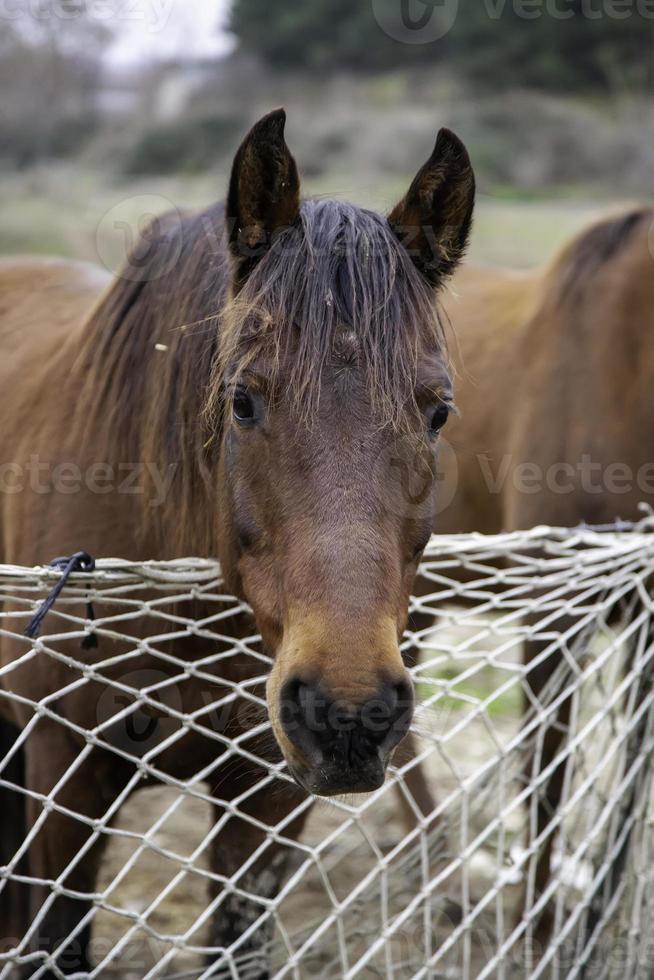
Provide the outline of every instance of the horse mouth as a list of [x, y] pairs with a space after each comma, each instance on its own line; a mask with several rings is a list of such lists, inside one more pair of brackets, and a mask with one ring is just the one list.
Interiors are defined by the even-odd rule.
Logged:
[[386, 765], [382, 758], [370, 760], [363, 768], [354, 770], [345, 768], [341, 765], [327, 762], [314, 769], [289, 766], [290, 771], [296, 783], [305, 791], [316, 796], [329, 797], [347, 794], [370, 793], [380, 788], [384, 784], [386, 773]]

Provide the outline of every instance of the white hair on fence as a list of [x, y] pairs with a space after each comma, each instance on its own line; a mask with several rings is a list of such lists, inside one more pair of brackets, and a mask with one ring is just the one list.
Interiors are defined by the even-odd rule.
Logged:
[[[109, 841], [90, 906], [95, 965], [88, 977], [248, 977], [239, 947], [264, 919], [274, 922], [269, 954], [274, 977], [646, 977], [654, 971], [652, 936], [652, 774], [654, 677], [651, 587], [654, 568], [654, 536], [646, 523], [629, 530], [540, 529], [497, 535], [434, 536], [425, 552], [411, 612], [424, 614], [402, 642], [420, 652], [415, 664], [417, 757], [391, 769], [385, 785], [371, 795], [319, 801], [298, 841], [288, 831], [295, 815], [313, 803], [308, 799], [277, 823], [245, 810], [252, 788], [231, 799], [221, 798], [221, 776], [235, 760], [262, 768], [262, 782], [286, 791], [291, 779], [285, 765], [258, 756], [252, 736], [268, 733], [261, 687], [270, 663], [255, 634], [234, 640], [222, 632], [224, 621], [247, 608], [224, 592], [217, 563], [194, 558], [165, 562], [98, 561], [95, 572], [71, 576], [34, 641], [23, 636], [24, 628], [61, 573], [45, 568], [0, 567], [0, 637], [15, 640], [23, 652], [0, 669], [0, 714], [17, 709], [25, 727], [0, 765], [0, 789], [31, 797], [35, 821], [10, 863], [0, 870], [0, 891], [13, 881], [46, 886], [26, 933], [0, 948], [0, 978], [9, 978], [18, 963], [35, 979], [47, 970], [64, 977], [56, 957], [32, 947], [40, 922], [57, 896], [81, 897], [68, 882], [77, 858], [54, 880], [44, 880], [21, 861], [52, 811], [65, 812], [88, 827], [83, 853], [101, 836]], [[263, 845], [282, 840], [293, 854], [288, 874], [277, 894], [258, 893], [248, 859], [227, 877], [209, 869], [208, 852], [225, 819], [236, 813], [265, 832]], [[69, 731], [80, 751], [49, 792], [41, 795], [6, 778], [13, 756], [47, 719]], [[131, 776], [101, 817], [91, 819], [62, 798], [62, 789], [97, 746], [131, 765]], [[230, 948], [211, 948], [210, 918], [232, 894], [251, 899], [258, 916]], [[176, 778], [161, 763], [162, 754], [191, 731], [214, 741], [216, 752], [187, 779]], [[259, 665], [250, 678], [221, 682], [220, 695], [190, 711], [184, 709], [183, 688], [193, 678], [212, 684], [237, 653]], [[36, 701], [12, 689], [14, 671], [38, 671], [55, 663], [61, 685]], [[247, 735], [230, 738], [214, 720], [240, 700], [254, 705], [259, 718]], [[549, 775], [562, 766], [561, 802], [538, 831], [538, 802]], [[433, 812], [423, 816], [407, 784], [409, 772], [421, 764], [436, 800]], [[92, 689], [100, 707], [88, 728], [66, 712], [66, 699]], [[547, 678], [537, 695], [528, 683], [522, 648], [529, 639]], [[551, 876], [542, 894], [536, 887], [537, 858], [543, 843], [554, 836]], [[203, 653], [190, 661], [176, 655], [173, 641], [191, 636], [203, 642]], [[538, 923], [546, 907], [552, 919], [551, 942], [539, 948]], [[552, 760], [543, 749], [557, 725], [561, 736]], [[95, 650], [79, 645], [91, 633], [99, 640]], [[402, 824], [400, 810], [414, 814], [412, 830]]]

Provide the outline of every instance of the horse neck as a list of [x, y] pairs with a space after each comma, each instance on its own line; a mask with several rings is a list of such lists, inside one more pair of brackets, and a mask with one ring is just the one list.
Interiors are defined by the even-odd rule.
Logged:
[[216, 554], [211, 523], [213, 473], [217, 456], [210, 433], [203, 422], [203, 409], [217, 343], [219, 318], [226, 292], [225, 262], [210, 256], [201, 272], [188, 268], [194, 252], [190, 248], [166, 281], [131, 282], [118, 279], [106, 293], [85, 324], [81, 349], [73, 367], [73, 384], [80, 393], [76, 409], [74, 442], [88, 459], [104, 461], [115, 467], [127, 461], [141, 465], [145, 492], [140, 497], [126, 496], [124, 505], [133, 515], [140, 534], [159, 557], [187, 554]]

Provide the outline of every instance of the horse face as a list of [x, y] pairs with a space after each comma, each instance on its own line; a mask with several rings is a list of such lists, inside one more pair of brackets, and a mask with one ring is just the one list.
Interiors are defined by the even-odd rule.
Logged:
[[264, 373], [244, 375], [231, 393], [231, 407], [224, 424], [220, 480], [223, 535], [221, 558], [231, 586], [239, 590], [252, 606], [266, 646], [276, 656], [266, 691], [274, 732], [295, 775], [305, 787], [319, 793], [370, 790], [381, 784], [390, 753], [407, 731], [413, 707], [412, 687], [399, 651], [416, 564], [431, 533], [436, 498], [435, 453], [440, 428], [446, 417], [447, 376], [440, 361], [435, 379], [444, 398], [424, 400], [421, 413], [395, 433], [378, 424], [355, 368], [332, 366], [324, 372], [320, 398], [310, 424], [300, 420], [291, 402], [282, 396], [288, 380], [283, 369], [271, 388]]
[[230, 239], [234, 263], [234, 293], [221, 339], [220, 376], [222, 417], [219, 485], [219, 555], [229, 587], [248, 600], [274, 664], [267, 685], [268, 708], [275, 736], [298, 783], [317, 794], [370, 791], [382, 784], [390, 755], [410, 726], [414, 693], [399, 650], [417, 561], [432, 531], [436, 500], [435, 457], [439, 432], [447, 417], [450, 387], [435, 321], [431, 277], [438, 262], [453, 263], [453, 222], [469, 222], [470, 201], [457, 184], [460, 175], [470, 190], [469, 163], [463, 169], [458, 141], [451, 145], [460, 154], [452, 168], [438, 155], [439, 174], [426, 171], [433, 201], [439, 179], [448, 183], [446, 200], [457, 204], [449, 216], [447, 249], [434, 255], [431, 267], [419, 233], [416, 254], [410, 257], [398, 240], [404, 216], [420, 196], [414, 183], [404, 201], [387, 220], [336, 202], [309, 202], [300, 209], [296, 168], [283, 140], [283, 120], [277, 112], [257, 125], [237, 153], [228, 201]]

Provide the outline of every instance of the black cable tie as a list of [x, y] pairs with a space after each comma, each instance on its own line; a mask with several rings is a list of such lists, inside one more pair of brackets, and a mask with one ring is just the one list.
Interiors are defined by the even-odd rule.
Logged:
[[[85, 650], [96, 648], [98, 647], [98, 640], [97, 635], [94, 631], [87, 633], [81, 642], [81, 648]], [[86, 619], [92, 621], [95, 619], [95, 613], [93, 604], [89, 599], [86, 606]]]
[[95, 559], [84, 551], [80, 551], [70, 556], [63, 556], [54, 559], [49, 563], [49, 567], [61, 570], [61, 576], [24, 630], [24, 635], [32, 639], [38, 637], [43, 620], [55, 602], [65, 585], [70, 575], [74, 572], [92, 572], [95, 568]]

